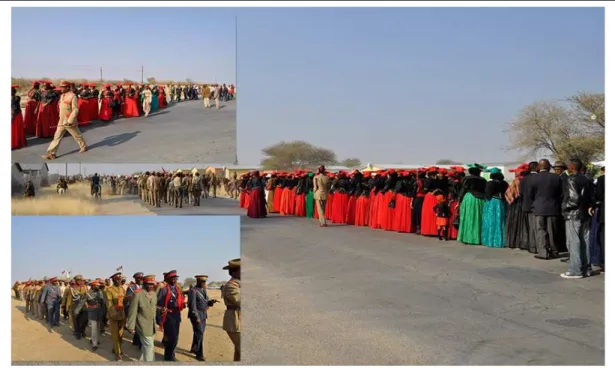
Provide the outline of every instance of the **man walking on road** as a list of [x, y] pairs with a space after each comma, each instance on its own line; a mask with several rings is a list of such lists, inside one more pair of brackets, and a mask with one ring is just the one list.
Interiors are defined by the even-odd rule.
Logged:
[[325, 215], [325, 211], [329, 185], [329, 179], [325, 173], [325, 167], [321, 165], [318, 169], [318, 174], [314, 177], [313, 181], [314, 193], [314, 198], [316, 201], [320, 227], [326, 227], [327, 225]]
[[47, 316], [48, 324], [49, 328], [60, 325], [60, 310], [61, 300], [62, 296], [59, 288], [57, 279], [56, 277], [52, 277], [44, 288], [42, 293], [41, 298], [47, 310]]
[[121, 285], [122, 274], [119, 272], [111, 276], [111, 278], [113, 285], [105, 289], [105, 297], [107, 305], [107, 314], [109, 326], [109, 330], [113, 343], [113, 352], [116, 356], [116, 361], [122, 361], [121, 357], [122, 353], [121, 346], [123, 331], [126, 319], [124, 307], [125, 290]]
[[205, 361], [203, 344], [207, 315], [207, 309], [215, 304], [218, 300], [209, 299], [206, 288], [208, 276], [202, 275], [195, 275], [196, 284], [197, 285], [190, 290], [189, 299], [189, 317], [191, 321], [193, 329], [193, 338], [190, 352], [196, 354], [196, 359], [200, 361]]
[[177, 285], [178, 276], [176, 271], [172, 270], [167, 273], [165, 277], [166, 285], [158, 291], [157, 305], [161, 312], [161, 319], [160, 324], [164, 331], [163, 342], [165, 347], [164, 356], [164, 361], [177, 361], [175, 354], [175, 350], [177, 346], [179, 335], [181, 319], [181, 312], [184, 308], [184, 298], [181, 290]]
[[140, 361], [154, 362], [154, 339], [156, 331], [156, 310], [157, 302], [156, 293], [154, 289], [155, 279], [154, 275], [148, 275], [143, 278], [143, 290], [136, 294], [131, 301], [128, 313], [126, 326], [128, 331], [138, 337], [140, 342], [141, 352]]
[[241, 264], [240, 259], [234, 259], [229, 261], [227, 266], [223, 267], [223, 270], [228, 270], [231, 278], [224, 286], [222, 290], [222, 296], [226, 306], [226, 310], [223, 319], [223, 328], [227, 333], [235, 347], [234, 354], [234, 361], [239, 362], [240, 360], [240, 342], [241, 320], [241, 303], [240, 292]]
[[59, 103], [59, 120], [54, 137], [48, 148], [46, 155], [42, 156], [43, 159], [48, 160], [52, 160], [57, 158], [56, 154], [60, 143], [63, 137], [67, 131], [71, 134], [79, 146], [79, 152], [82, 153], [87, 151], [87, 145], [81, 134], [77, 125], [77, 118], [79, 110], [78, 105], [78, 98], [70, 89], [71, 85], [69, 82], [63, 81], [60, 85], [62, 92]]

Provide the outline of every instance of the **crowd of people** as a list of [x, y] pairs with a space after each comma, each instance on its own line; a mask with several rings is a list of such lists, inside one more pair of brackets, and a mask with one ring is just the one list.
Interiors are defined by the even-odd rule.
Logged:
[[[587, 277], [596, 273], [592, 265], [604, 270], [604, 167], [596, 180], [587, 176], [586, 167], [579, 160], [573, 159], [567, 164], [557, 161], [554, 168], [548, 160], [525, 163], [510, 171], [515, 173], [515, 178], [508, 184], [500, 168], [486, 168], [479, 164], [446, 168], [432, 166], [415, 170], [341, 171], [336, 173], [327, 172], [323, 165], [315, 172], [308, 170], [297, 170], [293, 172], [272, 172], [261, 174], [257, 171], [242, 175], [239, 182], [239, 205], [247, 210], [247, 216], [254, 218], [264, 218], [270, 213], [277, 213], [283, 216], [295, 216], [318, 219], [322, 228], [328, 226], [327, 222], [429, 236], [436, 236], [441, 240], [456, 240], [465, 244], [526, 250], [542, 261], [561, 257], [560, 253], [569, 253], [567, 271], [560, 276], [570, 279]], [[489, 180], [484, 178], [484, 172], [488, 173]]]
[[[190, 352], [199, 360], [205, 361], [203, 343], [208, 309], [219, 301], [207, 297], [207, 275], [195, 275], [196, 284], [184, 290], [178, 282], [178, 271], [172, 270], [164, 274], [164, 281], [157, 281], [154, 275], [146, 275], [140, 271], [133, 275], [134, 281], [128, 283], [120, 271], [107, 278], [86, 279], [80, 274], [69, 280], [55, 277], [40, 280], [16, 281], [13, 287], [16, 299], [25, 301], [26, 307], [25, 314], [41, 320], [46, 320], [50, 329], [60, 325], [61, 312], [77, 340], [86, 338], [86, 327], [90, 325], [90, 338], [93, 352], [98, 349], [101, 336], [108, 327], [113, 343], [113, 353], [118, 361], [122, 361], [122, 341], [124, 329], [133, 335], [132, 343], [141, 349], [140, 361], [154, 362], [154, 339], [157, 325], [163, 331], [164, 361], [176, 361], [175, 352], [178, 342], [182, 311], [186, 308], [193, 328], [193, 338]], [[241, 310], [240, 287], [241, 263], [239, 258], [230, 261], [222, 268], [228, 271], [231, 278], [222, 288], [222, 296], [226, 309], [223, 320], [223, 326], [235, 348], [234, 361], [240, 361], [240, 344]]]
[[[114, 84], [103, 84], [99, 86], [93, 83], [75, 83], [64, 81], [57, 86], [47, 79], [33, 82], [27, 94], [28, 99], [25, 105], [25, 111], [22, 115], [21, 98], [17, 93], [19, 85], [12, 85], [11, 90], [12, 134], [11, 145], [12, 150], [27, 146], [26, 137], [48, 138], [58, 136], [61, 126], [73, 128], [67, 130], [80, 144], [80, 148], [84, 148], [80, 141], [79, 126], [86, 126], [97, 120], [106, 122], [121, 118], [128, 118], [146, 116], [173, 103], [203, 98], [205, 107], [209, 108], [212, 102], [219, 109], [220, 100], [227, 101], [235, 99], [235, 86], [223, 84], [201, 85], [191, 85], [171, 84], [167, 85], [139, 84], [128, 82]], [[64, 108], [66, 113], [59, 112]]]

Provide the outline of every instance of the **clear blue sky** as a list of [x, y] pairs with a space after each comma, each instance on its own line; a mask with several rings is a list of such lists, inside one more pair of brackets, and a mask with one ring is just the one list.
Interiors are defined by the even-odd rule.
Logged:
[[12, 221], [12, 281], [33, 278], [60, 276], [63, 269], [71, 269], [73, 275], [82, 274], [85, 278], [108, 277], [122, 264], [125, 274], [131, 277], [136, 271], [155, 275], [162, 280], [162, 273], [174, 269], [178, 271], [181, 280], [199, 274], [209, 274], [211, 282], [228, 280], [228, 272], [221, 269], [229, 260], [240, 257], [240, 221], [238, 216], [55, 216], [13, 216]]
[[579, 91], [604, 92], [604, 10], [600, 8], [416, 8], [390, 9], [358, 8], [354, 9], [238, 9], [238, 91], [240, 98], [238, 108], [238, 155], [240, 164], [259, 164], [262, 147], [284, 140], [300, 139], [335, 150], [339, 158], [358, 157], [365, 163], [430, 163], [443, 158], [484, 162], [516, 160], [518, 154], [503, 151], [509, 137], [503, 132], [507, 123], [525, 106], [538, 100], [564, 98]]
[[99, 79], [101, 65], [105, 79], [122, 79], [141, 80], [141, 66], [144, 66], [144, 78], [152, 77], [180, 81], [190, 78], [196, 81], [209, 82], [234, 83], [236, 69], [235, 46], [235, 15], [228, 10], [211, 8], [12, 8], [12, 77], [84, 78]]
[[97, 173], [100, 175], [104, 174], [115, 175], [125, 175], [140, 171], [153, 171], [160, 172], [164, 167], [164, 170], [169, 171], [180, 169], [193, 169], [191, 168], [203, 169], [211, 165], [202, 163], [196, 164], [144, 164], [140, 163], [134, 164], [130, 163], [114, 164], [108, 164], [92, 163], [88, 164], [68, 163], [69, 164], [60, 163], [56, 164], [48, 163], [49, 171], [50, 174], [54, 174], [65, 175], [68, 171], [68, 175], [75, 175], [80, 173], [83, 175], [90, 175]]

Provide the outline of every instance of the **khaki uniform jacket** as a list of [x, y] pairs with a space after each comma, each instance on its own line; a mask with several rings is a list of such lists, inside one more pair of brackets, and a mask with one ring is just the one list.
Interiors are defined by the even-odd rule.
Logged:
[[319, 174], [314, 177], [313, 182], [314, 200], [326, 200], [328, 196], [328, 191], [330, 184], [330, 180], [325, 174]]
[[73, 293], [77, 294], [81, 294], [81, 298], [83, 298], [83, 295], [88, 291], [88, 287], [84, 285], [80, 287], [71, 287], [67, 288], [66, 292], [68, 292], [67, 302], [66, 303], [67, 307], [71, 307], [73, 303]]
[[78, 106], [78, 99], [76, 95], [72, 92], [68, 92], [63, 94], [60, 98], [59, 109], [59, 121], [58, 125], [71, 126], [75, 125], [79, 111]]
[[148, 291], [142, 290], [135, 294], [130, 304], [127, 319], [127, 329], [136, 331], [140, 335], [147, 337], [154, 336], [156, 329], [156, 322], [155, 322], [157, 302], [157, 296], [155, 290], [150, 293], [151, 298], [148, 298]]
[[[111, 286], [105, 289], [105, 294], [107, 306], [107, 317], [109, 320], [120, 321], [126, 319], [124, 304], [124, 300], [126, 292], [122, 286]], [[119, 306], [122, 308], [115, 308]]]
[[230, 332], [240, 332], [241, 328], [240, 293], [240, 280], [232, 278], [224, 285], [222, 292], [223, 299], [227, 309], [225, 312], [223, 319], [223, 330]]

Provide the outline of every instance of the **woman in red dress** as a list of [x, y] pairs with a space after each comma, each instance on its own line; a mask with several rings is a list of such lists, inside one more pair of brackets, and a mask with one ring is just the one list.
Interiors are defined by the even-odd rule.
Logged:
[[335, 193], [332, 206], [332, 212], [331, 219], [332, 223], [341, 224], [346, 223], [346, 216], [348, 208], [349, 194], [348, 195], [349, 187], [350, 182], [345, 171], [341, 171], [337, 174], [338, 178], [335, 182], [334, 180], [333, 188]]
[[288, 194], [288, 200], [286, 210], [286, 214], [290, 215], [294, 215], [296, 195], [296, 189], [299, 182], [298, 179], [298, 174], [296, 173], [293, 175], [291, 175], [291, 180], [287, 183], [289, 187]]
[[32, 88], [28, 92], [28, 100], [26, 104], [25, 115], [24, 120], [25, 130], [25, 134], [33, 137], [36, 133], [36, 128], [38, 117], [38, 111], [41, 98], [40, 83], [39, 81], [34, 81]]
[[55, 86], [49, 81], [41, 81], [45, 88], [41, 92], [41, 100], [39, 105], [35, 135], [39, 138], [44, 138], [53, 137], [59, 120], [59, 108], [58, 104], [59, 98], [59, 92], [55, 90]]
[[91, 121], [98, 120], [99, 112], [99, 93], [100, 93], [96, 87], [96, 84], [87, 84], [90, 89], [90, 94], [91, 96], [89, 101], [90, 107], [89, 105], [90, 111], [90, 119]]
[[123, 115], [125, 118], [138, 117], [140, 116], [139, 107], [138, 108], [139, 102], [139, 97], [136, 92], [136, 91], [130, 83], [125, 91]]
[[347, 208], [346, 213], [345, 223], [349, 225], [354, 225], [356, 220], [356, 207], [357, 201], [361, 194], [361, 184], [363, 175], [360, 171], [354, 170], [350, 179], [348, 191], [349, 195]]
[[433, 209], [437, 202], [433, 192], [436, 188], [435, 185], [436, 175], [438, 174], [439, 168], [432, 166], [427, 169], [427, 177], [425, 180], [425, 196], [423, 200], [423, 205], [421, 215], [421, 223], [420, 234], [426, 236], [437, 236], [436, 215], [433, 210]]
[[98, 119], [102, 121], [110, 121], [113, 117], [113, 108], [112, 110], [114, 95], [110, 88], [111, 88], [111, 84], [106, 84], [102, 87], [104, 88], [101, 94], [101, 103], [100, 110], [98, 115]]
[[307, 185], [305, 181], [306, 177], [305, 173], [299, 170], [297, 177], [297, 183], [295, 191], [294, 211], [294, 215], [300, 217], [306, 217], [306, 201]]
[[371, 189], [369, 184], [372, 176], [370, 171], [362, 173], [363, 177], [358, 187], [358, 196], [356, 200], [355, 213], [355, 219], [354, 226], [369, 226], [370, 199], [370, 195]]
[[396, 198], [396, 203], [394, 213], [393, 230], [398, 232], [407, 233], [411, 233], [411, 205], [412, 201], [411, 196], [410, 173], [409, 171], [402, 171], [400, 174], [396, 184], [395, 191], [397, 193]]
[[393, 168], [387, 171], [387, 177], [384, 184], [382, 201], [380, 202], [379, 217], [379, 224], [381, 229], [392, 232], [393, 228], [395, 208], [397, 207], [395, 188], [398, 180], [398, 174]]
[[283, 184], [285, 180], [285, 173], [281, 172], [279, 173], [278, 173], [277, 177], [274, 183], [273, 210], [274, 213], [280, 213], [282, 206], [281, 207], [283, 192]]
[[91, 112], [90, 101], [91, 97], [90, 92], [87, 88], [87, 83], [83, 83], [78, 90], [78, 109], [79, 109], [77, 118], [78, 126], [86, 126], [91, 124]]
[[461, 193], [461, 180], [465, 175], [465, 168], [461, 166], [453, 166], [451, 172], [449, 172], [450, 182], [450, 186], [449, 195], [451, 201], [449, 205], [450, 211], [449, 228], [448, 235], [449, 239], [454, 240], [457, 238], [458, 230], [453, 224], [459, 212], [459, 196]]
[[265, 218], [267, 214], [265, 199], [264, 186], [264, 182], [260, 176], [260, 172], [256, 171], [250, 176], [252, 176], [248, 184], [248, 187], [250, 191], [250, 195], [249, 204], [247, 211], [247, 216], [251, 218]]
[[25, 129], [21, 107], [21, 98], [17, 94], [18, 85], [11, 85], [11, 113], [12, 117], [11, 128], [11, 149], [18, 149], [26, 146], [26, 142]]
[[382, 170], [378, 170], [372, 178], [369, 185], [371, 189], [370, 196], [369, 226], [370, 228], [375, 229], [380, 229], [379, 219], [380, 209], [380, 204], [382, 200], [382, 189], [384, 188], [384, 184], [387, 178], [383, 175], [386, 171]]
[[166, 94], [166, 92], [163, 86], [160, 86], [159, 89], [158, 100], [159, 98], [159, 108], [162, 109], [167, 107]]

